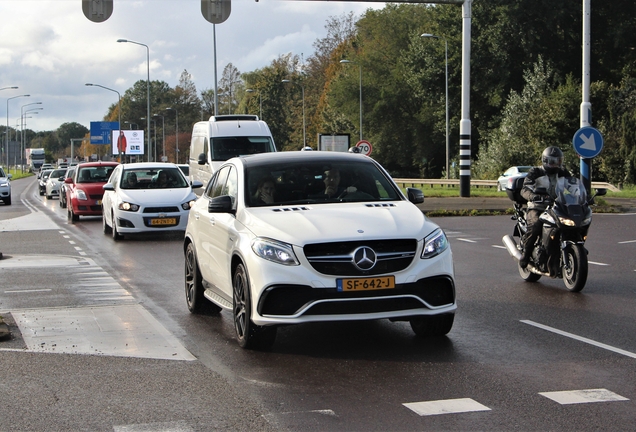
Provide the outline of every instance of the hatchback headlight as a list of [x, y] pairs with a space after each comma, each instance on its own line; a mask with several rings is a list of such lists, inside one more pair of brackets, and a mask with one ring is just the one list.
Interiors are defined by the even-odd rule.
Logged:
[[119, 209], [124, 211], [128, 211], [135, 212], [139, 210], [140, 206], [136, 204], [132, 203], [125, 202], [121, 202], [118, 206]]
[[298, 261], [291, 245], [266, 238], [257, 238], [252, 241], [252, 250], [261, 258], [284, 265], [299, 265]]
[[196, 201], [197, 200], [192, 200], [181, 204], [182, 209], [187, 211], [191, 209], [194, 205]]
[[436, 256], [440, 254], [444, 251], [449, 247], [449, 243], [445, 234], [441, 229], [438, 229], [424, 239], [424, 247], [421, 256], [424, 259], [428, 259]]
[[9, 185], [8, 182], [4, 181], [1, 181], [0, 183], [0, 187], [7, 187]]
[[77, 189], [76, 192], [76, 196], [78, 200], [82, 200], [85, 201], [87, 200], [87, 196], [84, 190], [80, 189]]

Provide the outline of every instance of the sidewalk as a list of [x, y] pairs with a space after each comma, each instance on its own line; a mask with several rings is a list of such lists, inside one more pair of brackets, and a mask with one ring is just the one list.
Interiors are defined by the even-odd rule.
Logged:
[[[450, 212], [478, 210], [479, 211], [494, 211], [503, 212], [508, 209], [512, 210], [513, 204], [511, 200], [506, 197], [425, 197], [424, 203], [417, 205], [424, 213], [433, 212], [441, 212], [446, 211]], [[602, 200], [606, 202], [607, 206], [593, 208], [593, 212], [602, 213], [610, 212], [615, 213], [621, 213], [636, 212], [636, 199], [628, 198], [617, 198], [599, 197], [598, 200]]]

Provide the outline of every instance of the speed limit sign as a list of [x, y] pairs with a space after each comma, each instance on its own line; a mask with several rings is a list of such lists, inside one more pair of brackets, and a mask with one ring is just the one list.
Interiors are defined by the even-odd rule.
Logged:
[[360, 149], [360, 153], [366, 155], [366, 156], [370, 156], [372, 152], [372, 147], [371, 143], [365, 140], [361, 140], [355, 145]]

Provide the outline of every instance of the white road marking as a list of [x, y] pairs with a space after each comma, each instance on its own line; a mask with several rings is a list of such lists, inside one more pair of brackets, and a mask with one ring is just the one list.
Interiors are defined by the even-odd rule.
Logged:
[[474, 243], [476, 243], [476, 241], [464, 238], [457, 238], [457, 240], [465, 242]]
[[547, 326], [528, 320], [519, 320], [523, 323], [531, 325], [544, 330], [548, 331], [582, 342], [604, 349], [629, 357], [636, 359], [636, 354], [628, 351], [605, 344], [586, 338], [570, 333], [563, 331]]
[[573, 404], [602, 402], [621, 401], [628, 401], [629, 399], [605, 389], [589, 389], [587, 390], [559, 391], [551, 392], [543, 392], [539, 394], [556, 402], [562, 405]]
[[44, 292], [49, 292], [53, 290], [49, 289], [26, 289], [24, 290], [12, 290], [4, 291], [4, 293], [25, 293]]
[[628, 241], [623, 241], [617, 243], [619, 244], [623, 244], [636, 243], [636, 240], [630, 240]]
[[128, 305], [75, 307], [65, 307], [11, 311], [27, 347], [26, 352], [62, 353], [71, 354], [99, 355], [191, 361], [196, 359], [170, 332], [141, 305]]
[[590, 264], [601, 266], [608, 266], [611, 264], [597, 262], [589, 261], [587, 262]]
[[492, 245], [492, 247], [506, 250], [508, 249], [504, 246], [498, 245]]
[[421, 416], [435, 415], [457, 413], [484, 411], [490, 411], [491, 409], [469, 398], [461, 398], [459, 399], [454, 399], [405, 403], [403, 405]]
[[114, 432], [192, 432], [195, 430], [185, 421], [175, 421], [171, 422], [162, 422], [142, 424], [136, 424], [116, 426], [112, 427]]

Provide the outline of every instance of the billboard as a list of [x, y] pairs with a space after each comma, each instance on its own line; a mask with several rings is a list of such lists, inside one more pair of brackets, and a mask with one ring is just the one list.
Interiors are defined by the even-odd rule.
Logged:
[[[122, 130], [123, 136], [121, 140], [122, 153], [129, 155], [143, 155], [145, 150], [144, 143], [144, 130]], [[118, 142], [118, 138], [120, 134], [120, 130], [113, 130], [111, 135], [112, 149], [112, 155], [119, 155]]]

